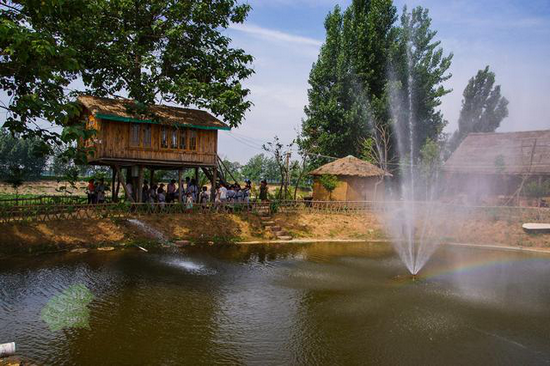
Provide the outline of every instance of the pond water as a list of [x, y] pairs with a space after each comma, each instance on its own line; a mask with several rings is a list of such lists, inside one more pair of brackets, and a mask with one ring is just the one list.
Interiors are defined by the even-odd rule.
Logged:
[[[439, 248], [415, 282], [406, 276], [407, 271], [389, 246], [378, 244], [321, 243], [307, 245], [227, 246], [188, 249], [182, 252], [152, 253], [130, 250], [106, 253], [68, 254], [5, 261], [0, 267], [0, 343], [16, 341], [19, 354], [39, 364], [56, 365], [140, 365], [151, 364], [174, 365], [250, 364], [265, 365], [408, 365], [412, 364], [503, 365], [550, 364], [550, 256], [452, 247]], [[74, 286], [88, 294], [75, 294], [77, 301], [86, 298], [80, 313], [58, 304], [69, 300]], [[71, 319], [52, 319], [52, 309], [61, 309], [60, 318], [69, 313]]]

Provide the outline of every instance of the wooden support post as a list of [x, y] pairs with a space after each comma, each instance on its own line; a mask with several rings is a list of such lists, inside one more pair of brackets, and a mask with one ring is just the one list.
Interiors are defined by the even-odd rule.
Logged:
[[141, 203], [143, 200], [143, 195], [142, 193], [143, 191], [142, 186], [143, 188], [144, 176], [144, 168], [143, 166], [139, 166], [138, 171], [138, 183], [136, 189], [136, 194], [137, 202]]
[[111, 191], [112, 198], [112, 202], [117, 202], [117, 198], [115, 190], [116, 171], [114, 167], [111, 167], [112, 174]]
[[199, 179], [199, 167], [195, 167], [194, 170], [194, 174], [195, 186], [197, 190], [196, 193], [195, 201], [199, 203], [199, 199], [201, 190]]
[[124, 181], [123, 180], [120, 168], [118, 167], [120, 166], [115, 166], [116, 171], [117, 173], [119, 184], [121, 184], [122, 185], [125, 192], [127, 198], [133, 203], [135, 202], [132, 195], [128, 193], [127, 187]]
[[216, 193], [217, 175], [217, 167], [213, 167], [212, 179], [211, 184], [211, 201], [213, 202], [215, 201]]
[[179, 202], [182, 202], [183, 193], [182, 176], [182, 168], [178, 169], [178, 198]]

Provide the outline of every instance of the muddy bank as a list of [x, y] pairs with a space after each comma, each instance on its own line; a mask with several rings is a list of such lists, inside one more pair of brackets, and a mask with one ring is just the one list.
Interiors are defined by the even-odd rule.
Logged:
[[[98, 220], [74, 220], [24, 224], [0, 224], [0, 257], [23, 253], [31, 254], [79, 248], [94, 248], [106, 246], [123, 247], [135, 245], [146, 247], [160, 246], [159, 238], [124, 219], [102, 219]], [[268, 241], [276, 239], [271, 231], [264, 228], [261, 218], [253, 214], [231, 214], [206, 213], [193, 215], [183, 214], [150, 216], [138, 218], [142, 223], [160, 233], [169, 241], [186, 240], [189, 244], [204, 245], [257, 241]], [[387, 239], [380, 219], [373, 213], [351, 214], [292, 213], [272, 215], [272, 220], [296, 240], [315, 239], [377, 240]], [[447, 225], [432, 232], [429, 239], [449, 243], [454, 242], [540, 248], [550, 248], [550, 235], [528, 235], [521, 228], [521, 222], [513, 222], [479, 217], [463, 220], [451, 220], [452, 224]]]

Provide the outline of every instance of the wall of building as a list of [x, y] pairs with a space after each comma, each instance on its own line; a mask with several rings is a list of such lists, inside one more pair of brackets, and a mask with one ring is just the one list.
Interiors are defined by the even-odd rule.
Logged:
[[[167, 128], [168, 148], [161, 147], [161, 132], [163, 126], [152, 124], [137, 124], [104, 120], [100, 120], [98, 126], [98, 135], [94, 139], [93, 146], [98, 150], [92, 161], [97, 161], [103, 159], [116, 159], [137, 161], [165, 162], [216, 165], [217, 147], [217, 130], [186, 129], [188, 138], [193, 130], [196, 134], [196, 150], [191, 150], [188, 142], [185, 149], [180, 148], [178, 140], [176, 149], [171, 146], [171, 127]], [[138, 143], [131, 137], [133, 125], [138, 125], [140, 129]], [[150, 126], [150, 146], [144, 143], [146, 126]], [[177, 131], [178, 138], [181, 138], [179, 129]]]
[[329, 200], [340, 201], [376, 201], [383, 200], [385, 189], [383, 181], [377, 184], [379, 181], [379, 177], [369, 177], [365, 178], [359, 177], [348, 177], [340, 176], [338, 185], [330, 196], [329, 193], [321, 184], [318, 177], [314, 177], [313, 192], [313, 200]]

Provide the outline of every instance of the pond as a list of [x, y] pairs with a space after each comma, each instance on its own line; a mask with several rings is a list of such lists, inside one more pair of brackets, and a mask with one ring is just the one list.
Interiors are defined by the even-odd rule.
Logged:
[[415, 282], [409, 278], [403, 265], [390, 247], [380, 244], [321, 243], [297, 245], [191, 247], [183, 251], [148, 253], [130, 249], [116, 252], [53, 255], [5, 261], [0, 268], [0, 343], [16, 341], [19, 354], [39, 364], [56, 365], [140, 365], [151, 364], [174, 365], [250, 364], [351, 365], [467, 364], [472, 365], [507, 364], [550, 364], [550, 256], [514, 252], [448, 247], [438, 249]]

